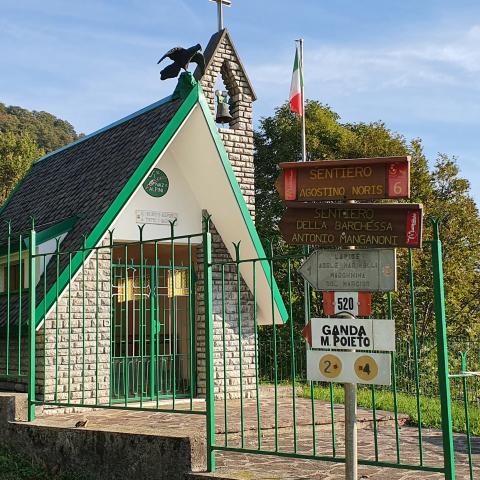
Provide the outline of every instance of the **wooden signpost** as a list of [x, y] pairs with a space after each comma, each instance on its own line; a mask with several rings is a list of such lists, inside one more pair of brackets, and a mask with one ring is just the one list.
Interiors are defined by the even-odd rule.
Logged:
[[422, 236], [422, 204], [346, 204], [308, 203], [300, 204], [293, 202], [286, 202], [287, 208], [278, 226], [287, 244], [327, 246], [347, 246], [390, 248], [404, 247], [411, 248], [420, 248]]
[[365, 200], [390, 198], [394, 199], [410, 197], [410, 156], [397, 157], [301, 162], [290, 162], [280, 164], [281, 172], [276, 184], [277, 189], [282, 199], [286, 201], [318, 201], [341, 200]]
[[[356, 201], [410, 198], [410, 157], [394, 157], [290, 163], [280, 163], [281, 173], [275, 185], [287, 208], [279, 224], [280, 233], [288, 244], [327, 247], [344, 247], [343, 250], [315, 250], [298, 270], [303, 277], [305, 285], [330, 292], [324, 298], [325, 314], [350, 315], [351, 319], [307, 319], [303, 334], [312, 347], [307, 352], [307, 380], [345, 383], [345, 435], [346, 479], [357, 479], [357, 463], [356, 384], [389, 385], [391, 381], [391, 353], [363, 352], [356, 350], [381, 350], [390, 352], [395, 350], [395, 330], [393, 321], [356, 319], [356, 315], [365, 315], [371, 312], [371, 297], [365, 297], [360, 310], [358, 291], [395, 291], [396, 277], [395, 248], [421, 248], [422, 236], [423, 206], [418, 204], [368, 203], [352, 203]], [[388, 263], [380, 260], [381, 251], [392, 252], [393, 256]], [[327, 262], [322, 256], [333, 256]], [[338, 254], [343, 258], [332, 258]]]

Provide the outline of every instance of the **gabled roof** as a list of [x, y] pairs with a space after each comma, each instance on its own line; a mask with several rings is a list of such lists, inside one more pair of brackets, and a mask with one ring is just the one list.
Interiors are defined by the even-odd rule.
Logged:
[[7, 235], [7, 221], [11, 222], [12, 232], [17, 233], [29, 233], [31, 216], [35, 219], [36, 229], [40, 232], [69, 218], [76, 217], [77, 221], [62, 243], [62, 248], [70, 250], [82, 247], [82, 235], [89, 235], [92, 230], [118, 195], [182, 104], [182, 100], [173, 100], [169, 97], [69, 145], [47, 155], [35, 163], [0, 211], [0, 239], [5, 239]]
[[[12, 220], [12, 230], [28, 232], [30, 226], [29, 216], [36, 217], [37, 231], [42, 231], [67, 219], [78, 218], [63, 240], [61, 250], [70, 252], [81, 249], [83, 244], [88, 249], [96, 246], [106, 234], [126, 203], [143, 181], [193, 110], [195, 106], [200, 105], [223, 166], [227, 183], [230, 187], [241, 215], [244, 230], [258, 258], [265, 259], [265, 254], [212, 117], [207, 105], [200, 86], [191, 84], [191, 90], [184, 100], [168, 98], [45, 157], [35, 164], [0, 212], [0, 221]], [[47, 276], [47, 294], [43, 297], [43, 279], [40, 280], [37, 295], [36, 320], [38, 324], [54, 304], [57, 292], [62, 293], [69, 283], [69, 269], [74, 276], [82, 265], [84, 254], [79, 251], [73, 257], [67, 270], [68, 255], [61, 256], [61, 273], [58, 279], [51, 268]], [[269, 264], [264, 259], [261, 263], [266, 283], [272, 289], [279, 321], [287, 321], [288, 315], [275, 282], [271, 277]], [[5, 318], [5, 296], [0, 296], [0, 321]], [[6, 238], [6, 225], [1, 225], [0, 238]], [[15, 318], [16, 305], [11, 311], [11, 318]], [[182, 75], [187, 84], [191, 77]]]
[[[115, 214], [115, 206], [127, 186], [136, 180], [140, 183], [143, 178], [135, 175], [141, 164], [162, 138], [167, 142], [181, 123], [196, 100], [193, 94], [189, 107], [185, 109], [186, 100], [167, 98], [153, 104], [92, 134], [49, 154], [37, 161], [12, 193], [0, 211], [0, 243], [5, 243], [8, 235], [8, 222], [11, 222], [12, 238], [17, 238], [17, 234], [29, 235], [32, 216], [35, 220], [37, 235], [39, 240], [51, 231], [58, 231], [58, 227], [68, 223], [69, 229], [61, 245], [61, 251], [73, 252], [81, 249], [84, 241], [87, 248], [95, 246], [103, 236], [111, 223], [108, 219], [103, 226], [101, 221]], [[42, 316], [43, 301], [49, 306], [53, 305], [55, 298], [54, 294], [55, 272], [49, 268], [47, 276], [47, 299], [43, 299], [43, 289], [37, 288], [37, 299], [41, 301], [37, 309], [37, 320]], [[59, 281], [59, 292], [68, 284], [66, 267], [69, 261], [66, 254], [60, 257], [60, 269], [63, 273]], [[18, 310], [20, 306], [13, 294], [10, 303], [10, 317], [12, 325], [18, 320]], [[7, 295], [0, 295], [0, 327], [6, 323]], [[82, 263], [81, 255], [77, 254], [72, 261], [72, 272], [76, 271]], [[26, 320], [27, 309], [24, 304], [22, 318]], [[15, 249], [15, 240], [11, 245]], [[169, 126], [170, 130], [164, 135]]]
[[[252, 99], [254, 102], [257, 98], [251, 82], [248, 76], [245, 68], [238, 53], [230, 35], [226, 28], [215, 33], [211, 38], [207, 46], [204, 50], [205, 64], [205, 72], [207, 72], [214, 60], [216, 51], [220, 47], [224, 40], [230, 45], [241, 69], [252, 95]], [[203, 76], [198, 66], [194, 74], [195, 77], [199, 82]]]

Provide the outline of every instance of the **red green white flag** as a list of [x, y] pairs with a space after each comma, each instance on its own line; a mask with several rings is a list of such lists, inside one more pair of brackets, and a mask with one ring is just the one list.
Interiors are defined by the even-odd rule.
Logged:
[[290, 93], [290, 110], [298, 115], [303, 116], [304, 114], [304, 104], [302, 95], [303, 85], [303, 75], [299, 52], [299, 47], [297, 44], [296, 50], [292, 78]]

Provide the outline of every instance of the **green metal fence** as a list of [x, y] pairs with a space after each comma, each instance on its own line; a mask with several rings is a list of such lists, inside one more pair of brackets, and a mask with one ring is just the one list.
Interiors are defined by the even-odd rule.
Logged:
[[[0, 383], [5, 389], [22, 388], [29, 393], [29, 418], [34, 419], [36, 406], [51, 408], [86, 407], [161, 411], [208, 416], [204, 404], [193, 403], [197, 393], [197, 324], [196, 301], [208, 301], [209, 290], [196, 280], [203, 277], [203, 259], [210, 234], [206, 232], [191, 235], [175, 236], [175, 223], [171, 223], [171, 237], [145, 240], [141, 226], [138, 241], [123, 243], [113, 241], [113, 231], [98, 246], [63, 250], [60, 236], [53, 242], [37, 244], [35, 227], [19, 236], [9, 229], [8, 238], [0, 242], [0, 292]], [[202, 340], [201, 344], [208, 353], [209, 346]]]
[[[296, 336], [293, 348], [293, 354], [288, 340], [280, 336], [277, 340], [277, 378], [279, 383], [288, 383], [291, 379], [293, 369], [299, 382], [306, 378], [305, 342], [302, 337]], [[396, 341], [397, 391], [410, 395], [415, 395], [417, 386], [415, 349], [412, 341], [399, 337]], [[418, 388], [421, 395], [434, 398], [440, 396], [435, 367], [437, 353], [436, 348], [436, 342], [429, 340], [418, 346], [418, 359], [419, 363], [425, 362], [426, 366], [418, 371]], [[459, 338], [449, 339], [449, 372], [461, 371], [461, 357], [462, 351], [468, 353], [469, 371], [480, 371], [480, 342], [471, 341]], [[261, 383], [267, 385], [274, 383], [274, 345], [271, 328], [266, 327], [259, 334], [259, 375]], [[480, 379], [473, 377], [470, 380], [470, 403], [480, 408]], [[463, 388], [456, 382], [451, 385], [451, 392], [452, 400], [463, 402]], [[292, 365], [292, 357], [295, 361], [295, 365]], [[376, 387], [380, 389], [386, 387]]]
[[[338, 426], [340, 412], [335, 402], [335, 388], [329, 384], [330, 398], [327, 403], [319, 401], [323, 385], [306, 381], [304, 360], [307, 347], [300, 332], [304, 324], [306, 304], [308, 318], [322, 316], [321, 295], [305, 286], [296, 270], [306, 257], [306, 253], [284, 256], [270, 254], [264, 259], [241, 259], [239, 246], [236, 246], [236, 259], [229, 261], [214, 261], [210, 267], [221, 288], [222, 307], [217, 312], [222, 319], [221, 340], [216, 345], [218, 360], [222, 398], [215, 401], [218, 423], [223, 426], [223, 435], [208, 444], [212, 455], [219, 451], [340, 462], [345, 462], [342, 433]], [[420, 349], [416, 315], [414, 257], [412, 252], [402, 258], [407, 263], [401, 266], [408, 275], [410, 336], [402, 342], [408, 348], [409, 365], [404, 363], [405, 352], [392, 353], [392, 383], [390, 387], [364, 386], [371, 398], [371, 429], [361, 430], [359, 434], [361, 444], [370, 444], [369, 448], [360, 450], [359, 464], [419, 471], [443, 473], [447, 479], [455, 478], [452, 420], [443, 282], [441, 242], [438, 233], [438, 223], [433, 223], [433, 241], [426, 242], [432, 270], [432, 283], [429, 287], [433, 293], [435, 308], [435, 339], [429, 342], [434, 349], [434, 372], [428, 362], [422, 363], [421, 356], [426, 352]], [[267, 261], [281, 289], [290, 317], [286, 325], [274, 323], [274, 298], [271, 299], [270, 326], [259, 326], [255, 305], [257, 293], [255, 287], [262, 261]], [[428, 376], [436, 380], [437, 384], [435, 392], [438, 396], [443, 446], [436, 460], [431, 454], [430, 444], [426, 442], [422, 419], [425, 409], [421, 381]], [[226, 287], [226, 270], [231, 279], [232, 273], [237, 286], [236, 331], [238, 335], [238, 372], [230, 370], [231, 315], [229, 321], [230, 325], [225, 326], [225, 298], [231, 298], [232, 294]], [[399, 394], [407, 388], [413, 397], [418, 423], [410, 432], [409, 442], [414, 434], [416, 446], [404, 453], [404, 417], [399, 408]], [[388, 294], [375, 296], [375, 318], [394, 318], [403, 311], [395, 311], [394, 295]], [[392, 409], [392, 428], [380, 427], [382, 419], [376, 402], [381, 393], [389, 398]], [[239, 269], [246, 263], [250, 264], [254, 287], [250, 299], [240, 294], [243, 282]], [[241, 334], [252, 324], [255, 356], [245, 360], [245, 356], [252, 348], [248, 338]], [[260, 388], [260, 382], [267, 380], [270, 388]], [[408, 368], [408, 381], [401, 378]], [[364, 436], [369, 437], [367, 442], [361, 441]], [[249, 395], [256, 400], [245, 400]]]
[[[144, 241], [142, 227], [137, 242], [115, 243], [111, 233], [101, 245], [64, 250], [59, 238], [52, 249], [37, 241], [35, 227], [18, 235], [9, 228], [8, 235], [0, 244], [0, 381], [29, 390], [29, 418], [34, 419], [36, 406], [69, 408], [76, 407], [145, 410], [206, 416], [207, 470], [215, 471], [215, 453], [225, 451], [345, 463], [336, 387], [327, 384], [327, 402], [321, 399], [326, 386], [305, 380], [306, 345], [300, 333], [306, 317], [322, 316], [321, 294], [308, 288], [296, 271], [308, 254], [274, 255], [272, 251], [264, 258], [242, 258], [240, 244], [235, 245], [235, 259], [213, 255], [208, 218], [204, 219], [204, 233], [176, 237], [173, 223], [170, 237]], [[478, 432], [479, 357], [473, 346], [455, 346], [449, 361], [447, 349], [441, 244], [438, 233], [438, 224], [434, 224], [433, 237], [425, 249], [432, 267], [431, 285], [427, 286], [435, 302], [435, 339], [418, 335], [414, 254], [402, 255], [400, 267], [408, 280], [407, 288], [408, 308], [397, 300], [403, 294], [374, 296], [374, 317], [395, 318], [407, 315], [409, 327], [392, 356], [392, 387], [361, 387], [371, 398], [370, 427], [359, 435], [370, 435], [367, 448], [360, 452], [360, 464], [441, 473], [448, 479], [456, 478], [452, 432], [455, 419], [466, 433], [466, 455], [470, 479], [475, 477], [475, 436]], [[425, 397], [438, 398], [443, 447], [438, 459], [431, 455], [424, 433]], [[276, 303], [271, 294], [270, 311], [258, 310], [259, 278], [268, 272], [270, 286], [276, 279], [289, 314], [288, 323], [274, 323]], [[404, 417], [399, 406], [399, 394], [408, 393], [416, 404], [415, 453], [402, 451]], [[382, 420], [378, 407], [380, 395], [389, 399], [393, 418], [389, 428], [380, 427]], [[198, 392], [197, 369], [200, 364], [205, 370], [205, 403], [193, 402]], [[463, 415], [452, 420], [452, 406]], [[205, 322], [199, 330], [198, 321]]]
[[8, 237], [0, 242], [0, 372], [0, 383], [5, 382], [15, 383], [17, 389], [26, 391], [28, 383], [28, 353], [27, 330], [24, 322], [18, 321], [19, 318], [27, 318], [29, 305], [28, 284], [28, 236], [12, 232], [11, 224], [8, 224]]

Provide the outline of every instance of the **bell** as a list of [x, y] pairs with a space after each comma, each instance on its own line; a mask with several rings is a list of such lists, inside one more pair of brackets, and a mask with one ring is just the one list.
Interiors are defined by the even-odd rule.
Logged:
[[218, 123], [226, 124], [231, 122], [233, 118], [230, 113], [229, 106], [227, 103], [223, 102], [218, 102], [217, 104], [216, 121]]

